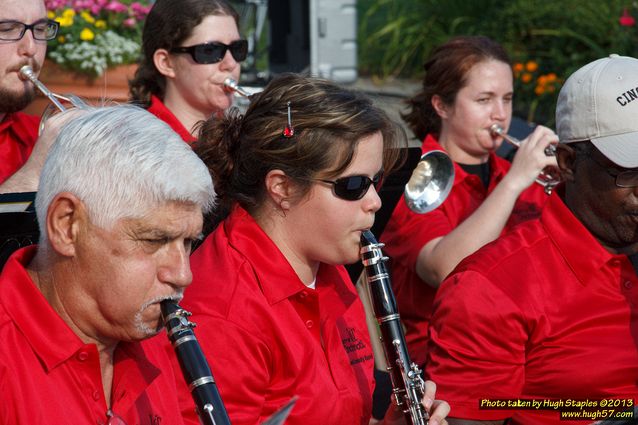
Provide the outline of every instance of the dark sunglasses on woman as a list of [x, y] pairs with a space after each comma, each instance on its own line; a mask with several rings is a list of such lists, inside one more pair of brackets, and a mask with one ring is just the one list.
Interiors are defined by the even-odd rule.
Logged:
[[175, 47], [170, 50], [171, 53], [186, 53], [190, 54], [194, 61], [199, 64], [210, 64], [222, 61], [227, 51], [230, 50], [231, 55], [237, 62], [241, 62], [246, 59], [248, 51], [248, 44], [247, 40], [238, 40], [232, 42], [228, 45], [217, 42], [212, 42], [183, 47]]
[[375, 190], [379, 191], [383, 178], [383, 171], [379, 171], [371, 180], [368, 176], [362, 175], [357, 175], [340, 178], [334, 181], [321, 179], [317, 179], [315, 180], [333, 185], [333, 192], [335, 196], [341, 199], [352, 201], [358, 200], [364, 197], [372, 183], [375, 187]]

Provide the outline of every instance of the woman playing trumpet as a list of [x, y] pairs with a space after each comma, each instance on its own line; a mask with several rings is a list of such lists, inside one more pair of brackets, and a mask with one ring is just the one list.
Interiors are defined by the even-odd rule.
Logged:
[[460, 37], [451, 40], [435, 49], [426, 64], [422, 90], [409, 101], [411, 110], [403, 117], [417, 136], [423, 140], [422, 151], [444, 150], [455, 164], [455, 180], [450, 195], [440, 207], [424, 216], [413, 213], [400, 200], [380, 240], [386, 244], [386, 252], [392, 259], [393, 285], [406, 330], [406, 336], [412, 356], [420, 365], [426, 361], [426, 335], [431, 306], [437, 287], [462, 259], [497, 237], [517, 223], [537, 217], [547, 197], [541, 186], [532, 183], [546, 166], [556, 165], [555, 157], [545, 155], [544, 148], [558, 140], [554, 132], [540, 125], [522, 144], [511, 164], [494, 154], [504, 139], [490, 130], [495, 123], [507, 130], [512, 116], [513, 76], [508, 56], [500, 45], [485, 37]]
[[191, 142], [196, 139], [195, 124], [213, 115], [219, 115], [232, 105], [232, 93], [225, 88], [224, 81], [228, 78], [239, 80], [240, 64], [247, 56], [247, 41], [241, 39], [238, 30], [238, 14], [226, 0], [157, 0], [146, 19], [142, 39], [143, 58], [133, 80], [130, 82], [131, 100], [141, 105], [166, 122], [186, 141]]

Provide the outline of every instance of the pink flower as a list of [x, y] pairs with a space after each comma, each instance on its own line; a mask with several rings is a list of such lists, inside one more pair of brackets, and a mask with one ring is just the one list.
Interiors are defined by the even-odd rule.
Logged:
[[631, 15], [627, 9], [628, 8], [624, 8], [623, 13], [623, 15], [619, 18], [619, 22], [621, 26], [634, 26], [635, 24], [635, 18]]
[[134, 18], [128, 18], [123, 21], [123, 25], [130, 28], [135, 26], [137, 22]]
[[127, 11], [129, 9], [125, 5], [115, 0], [113, 0], [104, 7], [104, 9], [113, 12], [118, 13], [122, 13]]

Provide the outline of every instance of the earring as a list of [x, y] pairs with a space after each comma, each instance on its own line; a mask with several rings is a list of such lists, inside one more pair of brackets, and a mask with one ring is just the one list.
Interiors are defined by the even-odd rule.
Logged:
[[291, 122], [291, 102], [287, 102], [287, 124], [285, 128], [284, 127], [283, 136], [286, 138], [292, 138], [294, 135], [294, 129]]

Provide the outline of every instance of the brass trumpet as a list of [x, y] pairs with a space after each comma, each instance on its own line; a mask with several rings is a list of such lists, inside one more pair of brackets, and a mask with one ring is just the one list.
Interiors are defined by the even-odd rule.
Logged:
[[33, 83], [36, 87], [41, 92], [51, 101], [52, 105], [49, 105], [42, 114], [39, 129], [39, 135], [43, 131], [46, 120], [52, 115], [54, 111], [51, 107], [53, 105], [60, 111], [66, 111], [68, 108], [61, 102], [64, 102], [78, 108], [86, 108], [88, 104], [74, 94], [61, 95], [51, 92], [43, 83], [38, 80], [30, 66], [26, 65], [20, 68], [19, 73]]
[[[536, 179], [536, 183], [542, 185], [546, 194], [550, 195], [555, 187], [561, 182], [560, 178], [553, 176], [549, 171], [543, 170]], [[518, 148], [521, 146], [522, 142], [516, 138], [507, 134], [502, 127], [497, 124], [493, 124], [490, 128], [492, 135], [501, 137], [507, 142]], [[556, 156], [556, 146], [552, 144], [543, 149], [546, 156]]]

